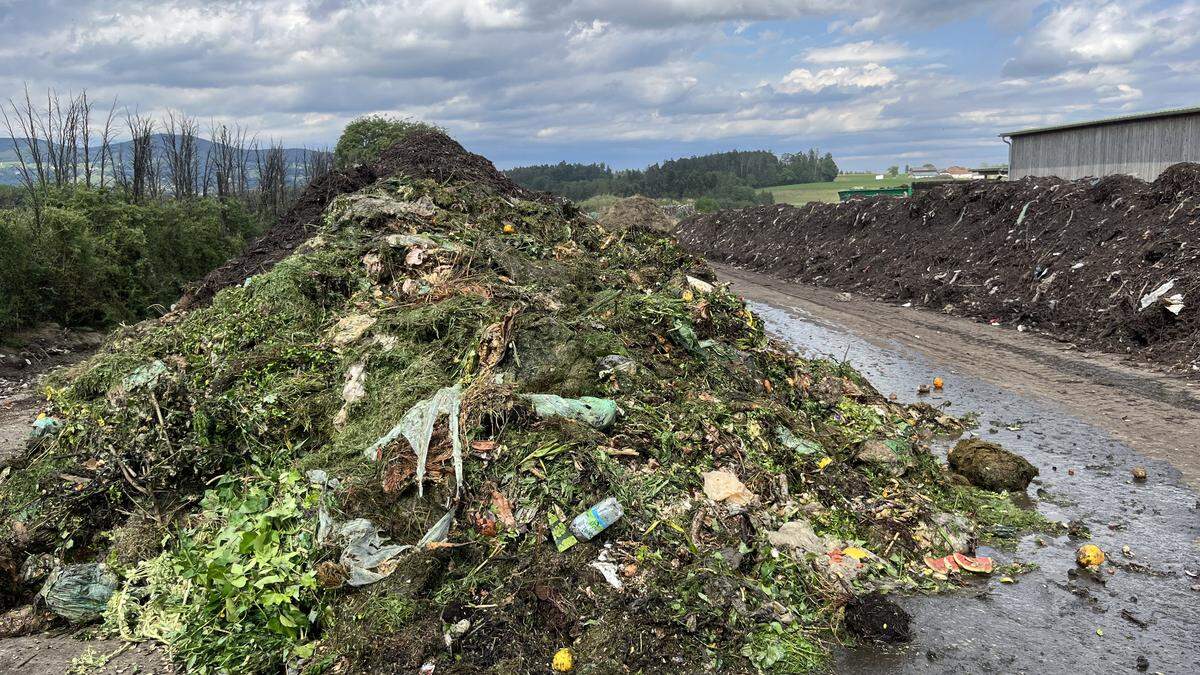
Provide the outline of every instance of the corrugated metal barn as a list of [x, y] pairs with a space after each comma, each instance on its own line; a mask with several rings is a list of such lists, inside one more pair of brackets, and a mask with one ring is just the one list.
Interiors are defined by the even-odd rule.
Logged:
[[1145, 180], [1153, 180], [1168, 166], [1183, 161], [1200, 161], [1200, 108], [1187, 108], [1004, 133], [1000, 136], [1010, 143], [1009, 155], [1010, 179], [1017, 179], [1026, 176], [1056, 176], [1067, 179], [1129, 173]]

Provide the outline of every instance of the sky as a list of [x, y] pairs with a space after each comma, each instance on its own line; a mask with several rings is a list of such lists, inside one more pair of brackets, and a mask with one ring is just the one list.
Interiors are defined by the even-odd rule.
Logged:
[[182, 113], [205, 120], [236, 121], [289, 146], [332, 146], [345, 123], [363, 113], [382, 113], [434, 122], [501, 167], [548, 162], [605, 162], [617, 168], [640, 167], [665, 159], [731, 149], [766, 149], [781, 153], [818, 148], [832, 153], [842, 168], [882, 170], [891, 165], [970, 165], [1007, 160], [1002, 131], [1200, 104], [1200, 0], [855, 0], [155, 0], [0, 0], [0, 95], [18, 97], [26, 83], [34, 91], [78, 92], [147, 114]]

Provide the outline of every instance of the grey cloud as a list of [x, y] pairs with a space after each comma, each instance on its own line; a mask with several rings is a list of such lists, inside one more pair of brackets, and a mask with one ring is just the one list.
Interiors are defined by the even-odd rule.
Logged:
[[[972, 16], [1003, 17], [1028, 10], [1036, 0], [872, 0], [854, 3], [826, 0], [307, 0], [136, 2], [132, 0], [0, 2], [0, 83], [11, 95], [27, 80], [35, 88], [83, 89], [147, 110], [177, 109], [203, 118], [237, 119], [294, 143], [330, 143], [347, 120], [366, 111], [419, 116], [444, 124], [474, 149], [522, 160], [656, 158], [735, 146], [790, 150], [810, 143], [862, 156], [889, 156], [910, 145], [950, 155], [959, 147], [987, 158], [995, 110], [1012, 110], [1014, 115], [1057, 115], [1073, 97], [1112, 98], [1122, 82], [1050, 81], [1061, 72], [1090, 72], [1046, 46], [1055, 34], [1039, 23], [1011, 51], [1017, 61], [1009, 70], [1031, 80], [1016, 96], [996, 85], [999, 66], [987, 76], [961, 76], [958, 64], [943, 53], [950, 67], [933, 73], [925, 42], [908, 34]], [[913, 56], [888, 63], [896, 79], [874, 87], [829, 86], [812, 91], [782, 92], [780, 81], [810, 47], [868, 41], [911, 46]], [[766, 40], [735, 34], [734, 24], [797, 19], [816, 22], [831, 32]], [[1198, 70], [1181, 70], [1157, 85], [1142, 70], [1130, 69], [1129, 83], [1160, 99], [1168, 88], [1186, 91], [1200, 79]]]

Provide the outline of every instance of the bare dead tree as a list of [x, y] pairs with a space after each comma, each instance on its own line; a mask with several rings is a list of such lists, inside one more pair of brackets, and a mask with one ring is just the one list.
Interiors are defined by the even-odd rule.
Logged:
[[55, 90], [49, 88], [46, 95], [46, 109], [37, 118], [42, 136], [45, 140], [47, 160], [54, 185], [60, 187], [78, 181], [78, 160], [77, 131], [79, 124], [79, 112], [78, 99], [68, 98], [65, 105]]
[[45, 144], [41, 137], [40, 113], [35, 106], [26, 84], [23, 98], [20, 102], [9, 99], [9, 107], [3, 109], [4, 121], [18, 159], [18, 170], [33, 202], [38, 203], [38, 193], [46, 191], [49, 182], [45, 154]]
[[18, 161], [17, 169], [23, 185], [29, 193], [32, 202], [38, 204], [38, 191], [45, 189], [44, 172], [41, 156], [41, 145], [37, 136], [37, 127], [33, 122], [33, 105], [26, 85], [24, 99], [21, 104], [9, 98], [7, 107], [0, 107], [6, 128]]
[[247, 171], [248, 155], [248, 132], [236, 124], [232, 127], [225, 124], [218, 125], [214, 123], [211, 128], [210, 135], [211, 144], [209, 150], [207, 163], [211, 165], [211, 171], [217, 194], [219, 198], [244, 197], [248, 189]]
[[113, 179], [114, 185], [127, 195], [132, 195], [132, 183], [129, 168], [129, 164], [126, 160], [125, 146], [123, 144], [120, 150], [114, 155], [111, 145], [109, 151], [109, 162], [112, 168]]
[[[165, 187], [164, 172], [165, 172], [162, 153], [152, 151], [152, 156], [147, 171], [147, 178], [146, 189], [148, 197], [152, 200], [157, 201], [161, 201], [164, 197], [166, 192]], [[153, 136], [150, 142], [153, 143]]]
[[[155, 163], [153, 144], [154, 121], [149, 117], [138, 114], [131, 114], [126, 111], [126, 122], [131, 138], [131, 155], [129, 170], [130, 174], [125, 183], [133, 202], [140, 202], [150, 195], [150, 191], [157, 180]], [[121, 164], [124, 173], [124, 160]]]
[[117, 100], [115, 96], [105, 119], [104, 124], [101, 129], [99, 138], [100, 144], [98, 151], [100, 163], [99, 170], [99, 180], [98, 185], [103, 188], [106, 184], [106, 167], [112, 163], [111, 147], [116, 135], [116, 130], [113, 123], [117, 104]]
[[93, 184], [94, 167], [91, 149], [92, 143], [92, 136], [91, 115], [93, 103], [88, 97], [85, 89], [79, 95], [75, 104], [78, 110], [79, 121], [78, 130], [78, 144], [79, 150], [82, 154], [82, 166], [86, 188], [91, 188]]
[[303, 186], [306, 186], [330, 173], [333, 169], [333, 154], [327, 148], [312, 150], [305, 148], [302, 162]]
[[199, 123], [185, 115], [169, 111], [165, 125], [164, 144], [165, 164], [174, 197], [181, 199], [190, 199], [195, 197], [199, 191], [200, 170], [198, 148]]
[[271, 141], [264, 150], [255, 143], [254, 150], [258, 179], [259, 201], [259, 209], [262, 214], [271, 218], [278, 218], [286, 208], [287, 192], [286, 160], [282, 144]]

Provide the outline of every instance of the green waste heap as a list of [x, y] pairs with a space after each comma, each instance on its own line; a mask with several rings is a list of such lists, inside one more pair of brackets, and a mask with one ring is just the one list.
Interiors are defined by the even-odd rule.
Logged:
[[[861, 597], [953, 586], [957, 579], [928, 569], [922, 558], [972, 551], [976, 540], [1032, 523], [1004, 497], [952, 482], [926, 446], [932, 434], [960, 428], [933, 408], [889, 402], [845, 364], [799, 358], [768, 338], [757, 318], [697, 259], [648, 227], [608, 232], [566, 203], [523, 190], [443, 134], [423, 131], [392, 148], [379, 163], [314, 187], [304, 206], [319, 219], [287, 218], [242, 260], [227, 264], [169, 315], [118, 332], [96, 356], [51, 381], [45, 414], [59, 421], [0, 478], [0, 563], [5, 611], [30, 601], [55, 567], [115, 581], [98, 629], [131, 640], [159, 640], [192, 672], [303, 672], [539, 672], [570, 662], [577, 672], [803, 671], [819, 667], [832, 645], [854, 639], [842, 617]], [[573, 517], [612, 496], [624, 514], [586, 543], [564, 530]]]

